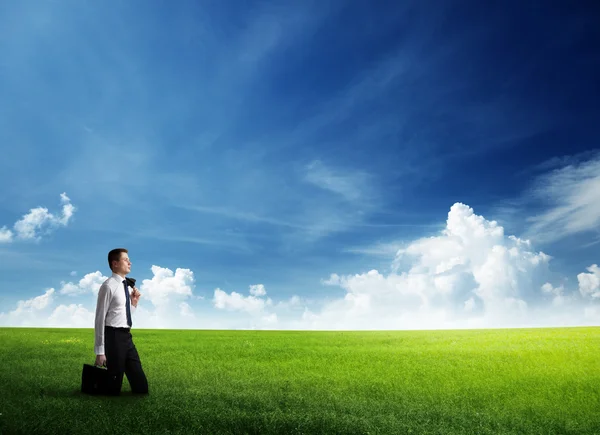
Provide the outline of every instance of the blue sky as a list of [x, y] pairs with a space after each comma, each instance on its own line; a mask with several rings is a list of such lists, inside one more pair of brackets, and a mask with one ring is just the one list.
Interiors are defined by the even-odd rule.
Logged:
[[[137, 325], [170, 327], [379, 328], [519, 325], [537, 309], [543, 324], [597, 323], [600, 315], [600, 273], [595, 272], [600, 252], [600, 107], [599, 8], [589, 4], [529, 5], [510, 1], [492, 5], [474, 1], [432, 2], [233, 2], [89, 2], [85, 1], [0, 2], [0, 323], [6, 325], [90, 326], [99, 282], [110, 274], [105, 255], [114, 247], [128, 247], [143, 297]], [[506, 317], [517, 306], [524, 310], [521, 318]], [[493, 312], [498, 300], [506, 302], [505, 312]]]

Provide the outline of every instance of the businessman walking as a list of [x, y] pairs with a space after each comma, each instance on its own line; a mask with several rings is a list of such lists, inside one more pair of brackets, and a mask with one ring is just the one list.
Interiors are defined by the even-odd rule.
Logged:
[[131, 332], [132, 322], [131, 313], [135, 312], [141, 293], [134, 287], [131, 293], [125, 277], [131, 270], [131, 262], [129, 258], [127, 249], [120, 248], [109, 251], [108, 261], [112, 274], [101, 286], [99, 290], [95, 318], [95, 343], [96, 365], [106, 366], [113, 384], [109, 387], [109, 394], [119, 395], [122, 387], [123, 375], [126, 375], [133, 393], [140, 394], [148, 394], [148, 383], [136, 348], [133, 342]]

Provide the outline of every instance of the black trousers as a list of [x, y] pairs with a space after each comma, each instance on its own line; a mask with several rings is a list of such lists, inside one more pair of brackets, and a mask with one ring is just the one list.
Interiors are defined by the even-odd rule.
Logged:
[[122, 387], [123, 375], [126, 375], [131, 387], [132, 392], [136, 394], [148, 394], [148, 383], [136, 348], [133, 342], [131, 333], [128, 328], [116, 328], [105, 326], [105, 352], [107, 369], [110, 375], [111, 383], [109, 387], [109, 394], [115, 395], [119, 395]]

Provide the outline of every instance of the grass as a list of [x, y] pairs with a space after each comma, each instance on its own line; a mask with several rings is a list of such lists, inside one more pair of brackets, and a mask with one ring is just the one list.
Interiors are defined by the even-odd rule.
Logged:
[[105, 433], [174, 434], [193, 433], [222, 434], [600, 434], [600, 328], [578, 328], [434, 331], [355, 332], [134, 330], [133, 336], [149, 381], [150, 396], [133, 396], [125, 378], [121, 397], [94, 397], [80, 394], [82, 363], [93, 363], [93, 329], [54, 329], [0, 328], [0, 434], [92, 434]]

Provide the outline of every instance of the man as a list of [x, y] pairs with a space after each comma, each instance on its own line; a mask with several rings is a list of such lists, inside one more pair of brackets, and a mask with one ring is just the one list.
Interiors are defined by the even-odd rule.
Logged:
[[108, 261], [112, 274], [100, 287], [98, 295], [95, 319], [95, 343], [96, 365], [102, 366], [106, 364], [107, 369], [114, 384], [109, 386], [110, 394], [120, 395], [124, 373], [126, 375], [133, 393], [148, 394], [148, 383], [136, 348], [132, 340], [130, 329], [132, 325], [131, 313], [135, 312], [141, 294], [135, 286], [130, 294], [125, 277], [131, 270], [131, 262], [129, 258], [127, 249], [120, 248], [109, 251]]

